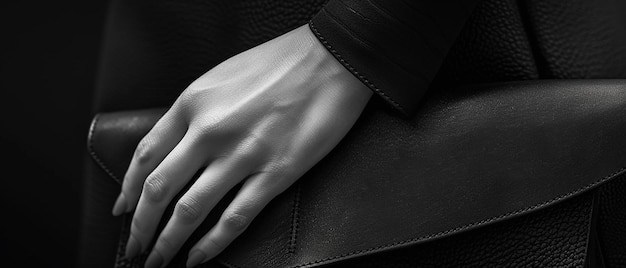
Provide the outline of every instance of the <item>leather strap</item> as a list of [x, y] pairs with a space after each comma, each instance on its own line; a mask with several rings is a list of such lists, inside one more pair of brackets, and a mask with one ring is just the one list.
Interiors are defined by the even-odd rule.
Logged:
[[[472, 86], [429, 98], [415, 118], [408, 120], [397, 118], [378, 105], [370, 105], [350, 132], [333, 151], [286, 192], [271, 203], [242, 236], [233, 243], [218, 259], [234, 267], [311, 267], [425, 242], [466, 231], [542, 209], [587, 191], [623, 173], [626, 166], [626, 80], [569, 80], [565, 81], [536, 81]], [[136, 144], [162, 114], [164, 110], [148, 110], [97, 115], [90, 132], [89, 148], [94, 160], [114, 179], [120, 181]]]

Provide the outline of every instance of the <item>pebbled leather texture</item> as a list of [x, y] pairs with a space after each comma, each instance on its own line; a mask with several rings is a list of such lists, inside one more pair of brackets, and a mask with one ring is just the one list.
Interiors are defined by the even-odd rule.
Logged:
[[378, 267], [397, 268], [422, 267], [576, 267], [582, 267], [586, 256], [585, 251], [593, 199], [591, 192], [538, 212], [492, 225], [416, 246], [370, 255], [354, 260], [346, 262], [341, 262], [328, 266], [334, 268], [347, 267], [374, 268]]
[[[219, 257], [220, 261], [234, 267], [311, 267], [418, 244], [467, 231], [541, 209], [589, 190], [619, 175], [626, 165], [626, 140], [622, 138], [626, 130], [626, 80], [579, 80], [575, 81], [542, 81], [494, 84], [474, 87], [473, 94], [464, 94], [465, 90], [451, 91], [427, 102], [417, 118], [407, 121], [396, 117], [376, 105], [370, 105], [344, 140], [325, 158], [302, 178], [297, 185], [272, 203], [244, 234]], [[125, 170], [137, 142], [160, 114], [145, 110], [144, 115], [133, 113], [103, 114], [94, 122], [90, 142], [93, 153], [102, 167], [119, 179]], [[561, 254], [571, 254], [578, 251], [565, 249]], [[574, 260], [578, 254], [566, 257]]]
[[575, 0], [568, 1], [552, 0], [528, 0], [522, 1], [528, 17], [529, 31], [533, 33], [532, 42], [536, 44], [537, 56], [541, 58], [540, 66], [543, 77], [569, 79], [592, 78], [626, 78], [626, 20], [626, 2], [619, 0], [603, 0], [597, 1]]
[[[519, 2], [524, 4], [529, 24], [528, 31], [533, 33], [531, 42], [535, 44], [541, 76], [549, 78], [575, 79], [586, 78], [626, 78], [626, 9], [626, 1], [616, 0], [587, 1], [583, 0], [562, 1], [556, 0], [530, 0]], [[600, 190], [600, 217], [598, 225], [599, 239], [603, 257], [607, 267], [621, 267], [626, 266], [626, 195], [624, 179], [604, 185]]]
[[450, 50], [434, 82], [434, 86], [441, 85], [453, 86], [466, 84], [538, 79], [539, 74], [524, 25], [516, 0], [486, 0], [479, 2], [466, 23], [457, 40]]
[[599, 188], [599, 210], [598, 229], [601, 249], [603, 253], [604, 261], [608, 267], [626, 267], [626, 177], [622, 175], [622, 178], [617, 179], [606, 184]]

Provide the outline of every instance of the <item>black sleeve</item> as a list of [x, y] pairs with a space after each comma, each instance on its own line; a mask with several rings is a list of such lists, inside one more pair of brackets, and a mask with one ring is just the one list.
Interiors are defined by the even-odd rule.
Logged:
[[446, 55], [478, 0], [330, 0], [324, 7], [309, 23], [311, 30], [330, 52], [352, 73], [377, 94], [402, 113], [409, 116], [413, 115], [420, 100], [428, 88]]

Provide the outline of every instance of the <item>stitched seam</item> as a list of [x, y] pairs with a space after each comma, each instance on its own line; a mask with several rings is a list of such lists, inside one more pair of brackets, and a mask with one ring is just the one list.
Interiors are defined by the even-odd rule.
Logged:
[[[299, 268], [350, 256], [393, 247], [399, 246], [413, 242], [426, 239], [433, 238], [460, 231], [476, 226], [488, 223], [519, 214], [532, 210], [543, 207], [557, 201], [565, 199], [579, 193], [583, 192], [619, 175], [626, 170], [626, 166], [617, 171], [596, 181], [581, 188], [536, 205], [504, 214], [477, 222], [468, 224], [455, 228], [444, 231], [438, 233], [410, 239], [370, 248], [356, 251], [344, 254], [290, 267], [295, 268]], [[119, 183], [118, 178], [114, 175], [97, 154], [93, 148], [95, 129], [99, 120], [100, 114], [96, 114], [90, 127], [88, 138], [88, 150], [93, 160], [110, 176]], [[296, 224], [292, 221], [292, 243], [295, 248], [295, 240], [297, 233], [294, 233], [297, 227], [297, 217], [292, 217]], [[238, 268], [239, 266], [221, 259], [220, 262], [229, 266]], [[298, 189], [295, 202], [299, 203], [300, 186]], [[295, 209], [300, 205], [294, 203], [294, 213], [296, 213]], [[290, 254], [291, 252], [291, 244], [290, 245]]]
[[121, 182], [117, 176], [108, 168], [97, 154], [95, 150], [94, 149], [93, 144], [95, 140], [95, 130], [97, 125], [100, 118], [100, 114], [96, 114], [91, 124], [88, 136], [88, 151], [90, 155], [92, 158], [101, 169], [117, 182], [121, 184]]
[[296, 190], [294, 198], [292, 211], [291, 218], [292, 219], [291, 224], [290, 241], [288, 249], [289, 254], [290, 253], [295, 253], [296, 248], [296, 244], [299, 226], [300, 204], [300, 199], [301, 189], [300, 184], [298, 184]]
[[518, 210], [494, 217], [448, 230], [433, 234], [420, 237], [392, 243], [385, 245], [357, 251], [336, 256], [295, 266], [292, 268], [302, 267], [349, 256], [392, 247], [401, 245], [425, 239], [433, 238], [469, 228], [483, 224], [495, 221], [511, 216], [525, 212], [543, 207], [549, 204], [582, 192], [595, 186], [606, 180], [614, 177], [626, 170], [626, 166], [611, 174], [588, 185], [571, 192], [567, 193], [544, 202], [527, 208]]
[[[617, 171], [594, 182], [571, 192], [562, 195], [536, 205], [521, 209], [494, 217], [465, 225], [437, 233], [416, 238], [391, 243], [384, 245], [361, 250], [351, 252], [306, 263], [294, 266], [286, 266], [292, 268], [300, 268], [320, 264], [334, 260], [379, 250], [382, 250], [415, 242], [422, 240], [440, 237], [448, 234], [464, 230], [484, 224], [490, 223], [510, 216], [514, 216], [532, 210], [544, 207], [553, 203], [583, 192], [619, 175], [625, 171], [626, 171], [626, 167], [622, 167]], [[231, 264], [233, 263], [228, 263], [232, 267], [239, 268], [241, 267]]]
[[310, 28], [312, 29], [314, 33], [322, 43], [340, 62], [343, 65], [355, 75], [362, 81], [370, 88], [375, 92], [386, 100], [396, 108], [406, 114], [406, 112], [403, 107], [389, 96], [383, 91], [377, 87], [370, 81], [347, 62], [343, 58], [327, 41], [319, 32], [314, 25], [313, 21], [310, 21], [309, 24]]

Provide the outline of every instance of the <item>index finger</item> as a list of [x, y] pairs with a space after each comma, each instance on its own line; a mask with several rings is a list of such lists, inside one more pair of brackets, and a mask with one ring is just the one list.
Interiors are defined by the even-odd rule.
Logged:
[[128, 169], [124, 177], [121, 192], [116, 201], [112, 213], [116, 216], [132, 211], [136, 206], [142, 190], [143, 183], [148, 175], [159, 165], [170, 151], [180, 142], [187, 130], [187, 125], [177, 114], [173, 109], [169, 109], [165, 114], [139, 143], [136, 149]]

